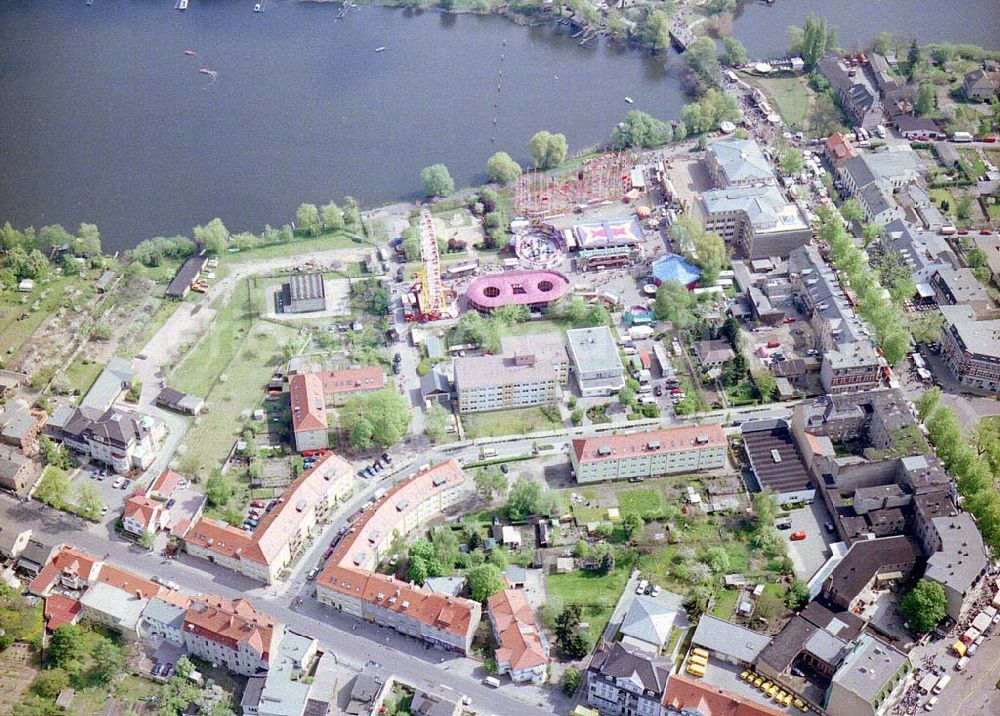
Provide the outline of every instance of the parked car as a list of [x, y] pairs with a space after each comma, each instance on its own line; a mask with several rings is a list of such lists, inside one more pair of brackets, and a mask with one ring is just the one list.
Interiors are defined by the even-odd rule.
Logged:
[[381, 456], [381, 458], [387, 463], [385, 464], [390, 464], [392, 463], [392, 459], [388, 452], [384, 452]]
[[316, 577], [320, 571], [319, 567], [314, 567], [306, 574], [306, 579], [309, 581], [313, 581]]
[[172, 508], [176, 503], [176, 499], [172, 498], [166, 502], [165, 508], [168, 509]]
[[801, 531], [795, 531], [790, 536], [790, 541], [798, 541], [805, 540], [807, 536], [805, 532]]

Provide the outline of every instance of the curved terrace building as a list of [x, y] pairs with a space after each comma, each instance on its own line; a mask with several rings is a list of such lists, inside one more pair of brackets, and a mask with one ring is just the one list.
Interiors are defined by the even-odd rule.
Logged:
[[430, 591], [375, 571], [397, 533], [404, 536], [425, 526], [444, 511], [459, 504], [471, 488], [472, 483], [455, 460], [449, 460], [424, 470], [397, 484], [358, 520], [338, 544], [316, 581], [316, 597], [318, 601], [372, 622], [391, 627], [399, 632], [467, 654], [481, 617], [481, 604], [467, 599]]
[[488, 313], [499, 307], [509, 305], [523, 305], [534, 311], [545, 311], [549, 305], [566, 295], [570, 289], [570, 281], [566, 276], [555, 271], [545, 270], [536, 271], [516, 271], [485, 275], [474, 279], [467, 288], [466, 293], [470, 306], [483, 313]]

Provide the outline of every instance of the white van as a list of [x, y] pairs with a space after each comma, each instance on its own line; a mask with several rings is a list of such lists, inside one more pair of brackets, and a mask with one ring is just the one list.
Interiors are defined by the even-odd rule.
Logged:
[[940, 694], [947, 687], [951, 680], [951, 676], [947, 674], [941, 676], [937, 683], [934, 687], [932, 691], [933, 694], [936, 695]]
[[490, 676], [486, 676], [483, 681], [484, 684], [493, 688], [500, 688], [500, 681], [496, 677]]
[[956, 671], [963, 671], [968, 664], [971, 658], [967, 656], [962, 656], [958, 661], [955, 667]]

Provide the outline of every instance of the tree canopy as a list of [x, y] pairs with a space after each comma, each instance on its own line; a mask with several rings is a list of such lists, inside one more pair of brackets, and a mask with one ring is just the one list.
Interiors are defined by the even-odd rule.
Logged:
[[213, 218], [207, 225], [194, 227], [193, 231], [194, 239], [207, 251], [219, 254], [225, 251], [228, 245], [230, 235], [228, 230], [219, 218]]
[[717, 87], [721, 81], [721, 70], [715, 41], [707, 37], [700, 37], [689, 45], [681, 56], [687, 67], [704, 87]]
[[724, 49], [720, 59], [725, 64], [734, 67], [739, 67], [747, 63], [747, 53], [745, 47], [739, 40], [732, 36], [726, 36], [723, 41]]
[[507, 184], [515, 180], [522, 172], [522, 167], [506, 152], [502, 151], [498, 151], [490, 157], [487, 163], [487, 174], [491, 181], [501, 184]]
[[455, 188], [454, 182], [447, 167], [443, 164], [438, 163], [424, 168], [421, 172], [421, 179], [427, 196], [432, 197], [444, 197], [454, 192]]
[[899, 608], [901, 614], [913, 630], [920, 633], [926, 633], [935, 628], [944, 618], [947, 614], [947, 599], [943, 586], [939, 583], [923, 579], [918, 582], [916, 586], [901, 599]]
[[612, 134], [611, 141], [615, 147], [654, 147], [668, 142], [674, 137], [670, 125], [644, 112], [638, 110], [634, 110], [627, 113], [624, 120], [617, 125]]
[[568, 147], [566, 136], [560, 133], [552, 133], [544, 130], [536, 133], [529, 141], [529, 150], [536, 168], [542, 170], [554, 168], [562, 163], [566, 158]]
[[340, 412], [340, 422], [342, 430], [353, 436], [354, 427], [358, 422], [365, 421], [371, 425], [373, 442], [383, 446], [390, 446], [401, 440], [408, 430], [411, 416], [410, 406], [406, 398], [390, 388], [353, 397], [346, 402]]
[[493, 564], [484, 563], [469, 569], [466, 575], [469, 583], [471, 599], [484, 603], [488, 598], [504, 589], [504, 583], [501, 570]]
[[557, 498], [540, 482], [528, 479], [524, 479], [516, 481], [510, 492], [506, 508], [509, 518], [514, 521], [519, 521], [533, 515], [548, 515], [555, 511]]
[[660, 320], [668, 320], [678, 329], [682, 330], [691, 326], [697, 321], [694, 311], [696, 298], [684, 285], [676, 281], [670, 280], [663, 282], [657, 289], [654, 307], [656, 318]]

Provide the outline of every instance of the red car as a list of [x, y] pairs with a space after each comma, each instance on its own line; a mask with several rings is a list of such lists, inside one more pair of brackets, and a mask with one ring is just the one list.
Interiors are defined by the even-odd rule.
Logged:
[[795, 531], [790, 536], [790, 541], [798, 541], [805, 540], [807, 536], [805, 532], [801, 531]]
[[262, 509], [267, 507], [266, 502], [258, 500], [254, 500], [250, 502], [250, 506], [255, 508]]

